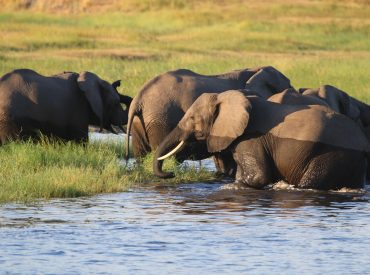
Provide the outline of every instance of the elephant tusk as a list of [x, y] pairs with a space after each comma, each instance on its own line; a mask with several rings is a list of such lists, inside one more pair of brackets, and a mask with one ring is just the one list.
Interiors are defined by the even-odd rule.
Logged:
[[184, 143], [183, 139], [174, 149], [165, 155], [158, 158], [156, 159], [159, 160], [163, 160], [171, 156], [177, 152], [181, 147]]

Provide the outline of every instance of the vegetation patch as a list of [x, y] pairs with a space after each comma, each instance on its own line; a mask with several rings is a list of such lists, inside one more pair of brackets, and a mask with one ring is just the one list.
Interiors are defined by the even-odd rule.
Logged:
[[[0, 203], [11, 201], [33, 201], [38, 198], [47, 199], [54, 198], [87, 196], [102, 193], [125, 191], [134, 185], [159, 180], [153, 178], [152, 169], [152, 156], [150, 155], [145, 158], [142, 165], [126, 165], [122, 159], [123, 145], [119, 143], [109, 142], [100, 143], [96, 142], [85, 145], [81, 145], [70, 142], [63, 142], [44, 138], [41, 143], [25, 142], [12, 142], [0, 147]], [[173, 159], [166, 162], [166, 169], [174, 170], [177, 175], [176, 179], [167, 182], [174, 183], [186, 181], [208, 180], [213, 178], [213, 174], [202, 168], [199, 172], [194, 168], [181, 168]]]

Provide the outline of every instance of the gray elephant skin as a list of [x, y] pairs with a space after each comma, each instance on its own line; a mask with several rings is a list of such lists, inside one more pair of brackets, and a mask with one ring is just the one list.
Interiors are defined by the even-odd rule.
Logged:
[[191, 137], [207, 142], [207, 148], [210, 153], [225, 151], [231, 152], [237, 164], [236, 181], [249, 187], [263, 188], [269, 184], [284, 180], [298, 188], [329, 189], [339, 189], [343, 187], [356, 188], [362, 188], [365, 183], [367, 164], [366, 158], [370, 155], [370, 147], [367, 139], [359, 125], [347, 117], [324, 106], [316, 105], [287, 105], [270, 102], [255, 96], [246, 96], [239, 91], [234, 90], [218, 94], [202, 94], [189, 109], [173, 131], [167, 136], [157, 149], [153, 165], [155, 175], [165, 178], [172, 177], [172, 173], [162, 171], [163, 159], [179, 150]]
[[[129, 96], [120, 95], [116, 89], [119, 85], [119, 81], [111, 84], [90, 72], [75, 73], [67, 72], [51, 76], [43, 76], [32, 70], [26, 69], [18, 69], [4, 75], [0, 80], [0, 140], [2, 144], [9, 140], [31, 138], [38, 138], [39, 133], [49, 136], [57, 137], [64, 140], [80, 142], [88, 140], [88, 125], [95, 125], [113, 132], [112, 125], [120, 127], [127, 124], [128, 108], [132, 100]], [[127, 104], [126, 111], [122, 108], [121, 103]]]
[[[276, 94], [268, 98], [268, 101], [284, 104], [297, 105], [295, 104], [318, 105], [325, 106], [333, 110], [346, 116], [356, 122], [361, 128], [367, 137], [370, 143], [370, 106], [350, 96], [345, 92], [331, 85], [323, 85], [316, 89], [308, 88], [301, 88], [298, 92], [292, 88]], [[370, 181], [370, 165], [368, 165], [367, 177]], [[367, 162], [370, 163], [370, 158]]]
[[[238, 70], [218, 75], [201, 75], [189, 70], [183, 69], [167, 72], [157, 76], [145, 84], [133, 100], [129, 112], [129, 116], [127, 130], [128, 136], [132, 133], [132, 140], [133, 150], [135, 158], [140, 158], [144, 156], [149, 152], [154, 151], [163, 140], [177, 124], [188, 109], [199, 96], [204, 93], [218, 93], [232, 89], [243, 89], [248, 88], [249, 90], [258, 91], [259, 95], [266, 98], [287, 88], [291, 87], [289, 79], [284, 76], [281, 72], [270, 66]], [[210, 156], [204, 143], [196, 140], [191, 140], [187, 145], [176, 157], [180, 161], [187, 159], [203, 159]], [[217, 166], [222, 166], [222, 162], [220, 159]], [[126, 158], [129, 150], [127, 146], [126, 151]]]
[[359, 123], [362, 127], [366, 128], [370, 126], [370, 106], [352, 97], [345, 92], [331, 85], [323, 85], [316, 89], [310, 88], [301, 88], [298, 92], [292, 88], [286, 90], [271, 96], [268, 100], [274, 102], [284, 104], [308, 104], [306, 105], [316, 104], [330, 107], [333, 110], [346, 116]]

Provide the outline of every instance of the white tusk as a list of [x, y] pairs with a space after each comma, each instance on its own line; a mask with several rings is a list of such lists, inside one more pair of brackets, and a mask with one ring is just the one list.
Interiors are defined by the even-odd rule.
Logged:
[[159, 160], [163, 160], [171, 156], [176, 153], [184, 143], [183, 139], [174, 149], [165, 155], [158, 158], [156, 159]]

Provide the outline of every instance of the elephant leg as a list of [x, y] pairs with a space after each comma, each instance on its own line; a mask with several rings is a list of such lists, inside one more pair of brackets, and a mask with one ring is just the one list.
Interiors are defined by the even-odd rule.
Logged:
[[88, 131], [86, 128], [86, 132], [84, 131], [79, 130], [75, 131], [69, 131], [68, 140], [71, 140], [77, 143], [87, 143], [88, 141]]
[[370, 153], [368, 153], [367, 156], [367, 174], [366, 178], [367, 180], [367, 184], [370, 184]]
[[320, 150], [319, 154], [311, 160], [298, 185], [299, 188], [328, 190], [331, 189], [339, 189], [344, 187], [351, 188], [363, 188], [365, 184], [366, 178], [367, 161], [363, 153], [357, 151], [344, 149], [342, 150], [338, 150], [334, 152], [325, 150]]
[[[367, 179], [369, 182], [370, 185], [370, 152], [368, 153], [367, 154]], [[367, 137], [370, 144], [370, 126], [366, 126], [368, 127], [364, 127], [364, 131], [366, 136], [367, 136]]]
[[231, 152], [227, 151], [222, 151], [224, 152], [216, 153], [213, 157], [213, 159], [217, 170], [216, 175], [219, 176], [225, 176], [235, 178], [236, 174], [236, 163]]
[[84, 123], [76, 123], [73, 125], [71, 125], [66, 128], [54, 128], [52, 132], [53, 133], [55, 133], [57, 137], [61, 138], [68, 141], [73, 141], [77, 143], [87, 143], [89, 139], [88, 134], [88, 123], [87, 121]]
[[367, 173], [366, 180], [367, 180], [366, 184], [370, 184], [370, 153], [367, 158]]
[[6, 143], [8, 141], [14, 138], [6, 132], [2, 130], [0, 134], [0, 144], [2, 145]]
[[263, 147], [258, 138], [253, 138], [239, 143], [236, 147], [233, 155], [237, 165], [238, 165], [237, 174], [238, 182], [254, 188], [262, 189], [269, 184], [273, 183], [273, 174], [274, 168], [272, 163], [272, 159], [267, 155]]
[[139, 159], [143, 157], [150, 152], [151, 152], [151, 149], [145, 133], [145, 131], [140, 121], [136, 116], [133, 121], [133, 125], [131, 133], [132, 137], [132, 145], [134, 157], [137, 159]]

